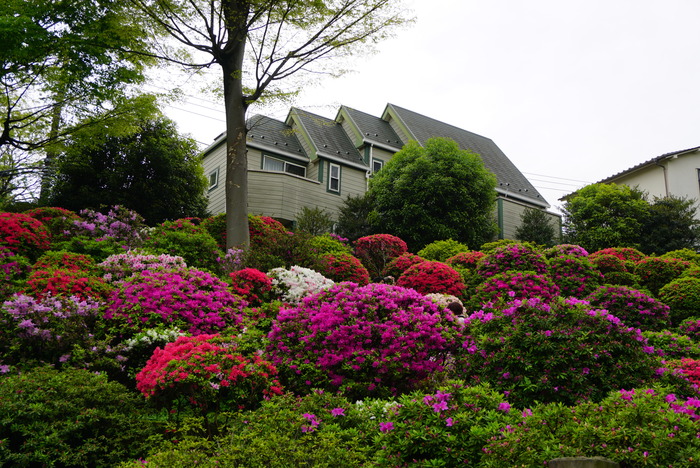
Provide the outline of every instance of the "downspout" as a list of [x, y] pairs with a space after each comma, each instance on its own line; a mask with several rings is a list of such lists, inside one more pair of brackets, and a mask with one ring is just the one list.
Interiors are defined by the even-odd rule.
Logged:
[[366, 173], [366, 192], [370, 191], [369, 190], [369, 183], [372, 172], [373, 148], [373, 144], [369, 143], [369, 154], [368, 161], [367, 163], [369, 167]]
[[668, 181], [667, 168], [665, 165], [659, 163], [658, 159], [654, 161], [656, 165], [662, 168], [663, 172], [664, 184], [665, 192], [665, 196], [668, 197], [669, 195]]

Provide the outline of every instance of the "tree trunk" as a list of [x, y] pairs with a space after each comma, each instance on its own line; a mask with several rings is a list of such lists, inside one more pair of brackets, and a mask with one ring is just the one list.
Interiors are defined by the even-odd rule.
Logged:
[[246, 137], [247, 132], [245, 116], [248, 105], [243, 98], [242, 71], [247, 33], [246, 27], [248, 2], [233, 0], [225, 3], [225, 13], [229, 35], [229, 42], [218, 60], [223, 70], [223, 83], [226, 123], [226, 177], [225, 186], [226, 208], [226, 248], [238, 247], [247, 250], [249, 246], [249, 236], [247, 210], [248, 204], [247, 160]]

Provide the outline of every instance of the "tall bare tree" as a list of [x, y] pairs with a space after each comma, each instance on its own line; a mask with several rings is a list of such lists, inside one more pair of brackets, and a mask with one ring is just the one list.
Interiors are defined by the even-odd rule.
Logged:
[[[226, 195], [227, 243], [228, 247], [248, 245], [247, 196], [246, 113], [251, 104], [261, 99], [288, 94], [278, 83], [302, 72], [339, 74], [343, 71], [331, 69], [335, 60], [359, 52], [391, 34], [396, 27], [408, 22], [399, 0], [131, 0], [132, 4], [148, 16], [158, 34], [165, 32], [191, 52], [188, 58], [154, 47], [153, 55], [189, 67], [208, 67], [215, 64], [221, 67], [227, 131]], [[196, 57], [206, 57], [197, 62]]]

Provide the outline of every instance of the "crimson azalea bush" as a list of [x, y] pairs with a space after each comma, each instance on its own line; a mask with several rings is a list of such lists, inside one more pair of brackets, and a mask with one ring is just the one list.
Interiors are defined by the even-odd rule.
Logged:
[[648, 347], [640, 331], [627, 326], [607, 311], [594, 309], [585, 301], [557, 298], [548, 302], [538, 298], [516, 301], [490, 309], [474, 312], [467, 320], [467, 333], [472, 337], [464, 343], [461, 362], [457, 367], [459, 377], [477, 382], [488, 382], [495, 390], [507, 392], [512, 403], [524, 408], [537, 402], [559, 402], [573, 404], [581, 400], [599, 401], [613, 389], [637, 387], [651, 383], [660, 364], [652, 348]]
[[45, 269], [46, 270], [60, 268], [75, 271], [83, 271], [88, 273], [95, 270], [95, 262], [90, 256], [66, 251], [47, 251], [32, 266], [33, 270]]
[[548, 261], [549, 267], [549, 275], [554, 282], [559, 288], [562, 295], [581, 298], [590, 293], [603, 282], [603, 276], [585, 256], [564, 255], [560, 256], [550, 257]]
[[350, 281], [363, 285], [368, 284], [370, 280], [368, 271], [358, 258], [349, 253], [336, 252], [334, 253], [327, 253], [320, 255], [315, 266], [322, 275], [336, 282]]
[[545, 274], [549, 271], [545, 257], [529, 245], [521, 243], [512, 243], [498, 247], [481, 259], [477, 266], [477, 273], [483, 277], [486, 278], [502, 273], [510, 272], [515, 270], [520, 271], [532, 271], [538, 274]]
[[240, 296], [248, 302], [249, 306], [254, 307], [260, 306], [263, 302], [267, 302], [271, 299], [272, 283], [272, 278], [257, 269], [247, 268], [230, 273], [229, 276], [231, 283], [231, 288], [236, 295]]
[[604, 249], [594, 252], [589, 255], [590, 259], [592, 260], [601, 255], [612, 255], [624, 261], [630, 261], [635, 263], [641, 260], [647, 256], [635, 248], [627, 247], [614, 247]]
[[700, 345], [694, 342], [690, 337], [672, 332], [668, 330], [663, 330], [658, 332], [648, 331], [641, 332], [647, 341], [649, 346], [654, 347], [655, 351], [666, 359], [678, 359], [686, 357], [691, 358], [700, 358]]
[[139, 250], [131, 250], [124, 253], [112, 255], [108, 257], [102, 262], [97, 265], [107, 281], [116, 282], [124, 279], [146, 270], [176, 270], [188, 268], [183, 258], [178, 256], [173, 256], [165, 254], [157, 255], [148, 254]]
[[29, 276], [26, 285], [25, 292], [30, 295], [39, 299], [45, 298], [50, 296], [69, 295], [74, 295], [82, 299], [86, 299], [91, 298], [99, 300], [106, 300], [111, 293], [113, 289], [104, 279], [93, 275], [83, 270], [79, 270], [59, 268], [45, 270], [41, 269], [32, 271]]
[[475, 293], [470, 300], [470, 304], [473, 309], [477, 309], [487, 303], [493, 303], [501, 300], [526, 299], [533, 297], [538, 297], [546, 301], [551, 300], [560, 294], [560, 289], [547, 275], [537, 274], [533, 272], [521, 271], [516, 271], [497, 274], [487, 279], [476, 288]]
[[572, 244], [559, 244], [544, 250], [544, 256], [547, 258], [553, 258], [561, 256], [588, 257], [589, 255], [588, 251], [582, 247], [578, 245]]
[[670, 327], [670, 309], [668, 305], [638, 290], [622, 286], [605, 285], [598, 288], [585, 298], [593, 307], [607, 310], [613, 315], [621, 320], [627, 325], [647, 331], [659, 331]]
[[682, 277], [670, 282], [661, 288], [658, 295], [659, 299], [670, 307], [671, 320], [674, 325], [680, 324], [683, 320], [700, 315], [700, 278], [690, 277]]
[[436, 261], [425, 261], [409, 267], [398, 279], [396, 285], [408, 288], [412, 288], [423, 294], [435, 293], [439, 293], [457, 296], [463, 296], [465, 288], [461, 275], [455, 269], [444, 263]]
[[385, 396], [411, 390], [433, 374], [444, 370], [448, 355], [456, 350], [460, 343], [461, 327], [455, 320], [453, 315], [416, 291], [397, 286], [375, 283], [363, 286], [348, 282], [337, 284], [326, 290], [307, 298], [298, 306], [281, 309], [268, 336], [268, 353], [285, 378], [285, 385], [297, 392], [306, 393], [315, 387], [344, 392], [348, 397]]
[[263, 398], [281, 394], [283, 389], [276, 379], [277, 369], [273, 365], [256, 354], [245, 356], [236, 351], [236, 343], [229, 338], [217, 334], [195, 336], [181, 336], [174, 342], [166, 344], [164, 348], [157, 348], [145, 366], [136, 376], [137, 388], [145, 397], [155, 399], [169, 407], [177, 400], [181, 399], [207, 412], [226, 410], [249, 410], [257, 407]]
[[470, 270], [475, 270], [478, 263], [480, 259], [486, 256], [486, 254], [482, 252], [478, 251], [472, 251], [470, 252], [465, 252], [459, 253], [449, 258], [445, 261], [448, 265], [466, 268]]
[[382, 272], [383, 277], [390, 277], [396, 279], [402, 275], [408, 268], [414, 265], [425, 261], [425, 259], [413, 253], [406, 252], [397, 257], [393, 258], [386, 266]]
[[0, 247], [4, 247], [13, 253], [27, 257], [34, 260], [50, 247], [50, 234], [48, 230], [41, 222], [26, 214], [18, 213], [10, 213], [4, 212], [0, 214]]
[[573, 407], [557, 404], [543, 404], [523, 411], [519, 421], [514, 421], [485, 445], [480, 467], [500, 468], [545, 466], [551, 460], [564, 457], [603, 457], [618, 463], [621, 468], [654, 467], [697, 467], [697, 455], [700, 451], [700, 442], [697, 419], [700, 402], [696, 397], [682, 400], [662, 388], [638, 388], [634, 389], [618, 389], [598, 403], [587, 402]]
[[121, 326], [121, 332], [134, 333], [163, 324], [171, 324], [194, 335], [211, 333], [233, 326], [238, 326], [242, 321], [242, 310], [246, 305], [245, 301], [236, 297], [229, 289], [227, 283], [210, 274], [193, 268], [174, 271], [157, 271], [147, 270], [126, 279], [111, 295], [104, 315], [107, 320], [115, 320], [115, 326]]
[[641, 285], [649, 290], [656, 296], [661, 288], [670, 282], [680, 277], [682, 273], [691, 267], [691, 263], [683, 260], [657, 257], [648, 257], [637, 262], [635, 269], [635, 273], [640, 279]]
[[510, 423], [511, 406], [503, 395], [492, 390], [487, 385], [467, 386], [463, 381], [450, 381], [439, 386], [432, 392], [417, 391], [400, 396], [395, 404], [389, 406], [388, 411], [376, 420], [388, 429], [379, 431], [374, 443], [380, 447], [375, 459], [377, 466], [481, 466], [482, 448], [489, 438], [499, 434], [498, 430]]
[[407, 244], [401, 239], [395, 236], [388, 234], [375, 234], [357, 239], [354, 244], [354, 253], [361, 261], [368, 271], [372, 279], [378, 279], [386, 267], [391, 260], [407, 252]]
[[669, 362], [670, 366], [681, 370], [686, 377], [696, 386], [700, 387], [700, 359], [687, 358], [683, 358], [678, 361]]
[[53, 242], [59, 239], [65, 239], [70, 233], [74, 225], [74, 221], [81, 220], [77, 213], [60, 207], [36, 207], [23, 213], [34, 218], [41, 222], [49, 231]]

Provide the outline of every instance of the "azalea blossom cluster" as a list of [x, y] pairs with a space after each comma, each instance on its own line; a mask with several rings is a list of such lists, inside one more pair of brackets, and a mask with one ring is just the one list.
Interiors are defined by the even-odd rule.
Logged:
[[296, 306], [282, 309], [274, 322], [270, 333], [268, 353], [279, 369], [289, 369], [288, 381], [305, 383], [306, 387], [297, 385], [296, 391], [307, 391], [313, 387], [341, 390], [352, 396], [387, 395], [410, 389], [434, 373], [444, 369], [447, 356], [458, 349], [461, 338], [461, 327], [452, 315], [414, 290], [383, 284], [358, 285], [353, 283], [340, 283], [305, 300]]
[[288, 269], [282, 268], [274, 268], [268, 272], [268, 276], [272, 278], [272, 291], [283, 301], [292, 304], [298, 304], [303, 298], [329, 288], [335, 284], [335, 282], [325, 277], [319, 273], [311, 269], [294, 265]]
[[174, 270], [185, 269], [187, 265], [182, 257], [164, 254], [158, 255], [147, 254], [138, 250], [131, 250], [121, 254], [111, 255], [102, 262], [97, 265], [103, 271], [105, 280], [115, 282], [125, 279], [146, 270]]
[[31, 272], [27, 281], [26, 292], [38, 298], [42, 298], [50, 296], [69, 295], [74, 295], [83, 299], [90, 298], [105, 300], [113, 289], [102, 278], [91, 275], [84, 270], [74, 269], [53, 268], [55, 269], [36, 269]]
[[548, 271], [548, 266], [544, 256], [528, 245], [517, 243], [512, 243], [498, 247], [479, 261], [477, 268], [477, 273], [485, 278], [501, 273], [509, 272], [514, 270], [521, 271], [532, 271], [538, 274], [546, 274]]
[[464, 292], [465, 286], [461, 276], [458, 272], [448, 265], [444, 263], [436, 261], [424, 261], [410, 267], [398, 278], [397, 285], [408, 288], [412, 288], [423, 294], [435, 293], [439, 293], [457, 296], [461, 296]]
[[582, 298], [601, 284], [603, 280], [603, 276], [588, 259], [582, 256], [566, 255], [560, 255], [549, 258], [548, 262], [549, 266], [549, 275], [560, 290], [562, 295]]
[[648, 295], [638, 290], [623, 286], [604, 285], [598, 288], [585, 298], [593, 307], [605, 309], [623, 321], [627, 325], [645, 330], [654, 331], [665, 329], [670, 326], [670, 309], [667, 305]]
[[365, 285], [369, 283], [370, 279], [368, 271], [358, 258], [348, 253], [336, 252], [332, 252], [321, 255], [318, 261], [320, 273], [332, 280], [340, 282], [345, 281], [351, 281], [361, 285]]
[[500, 273], [490, 277], [476, 288], [475, 301], [481, 304], [503, 300], [509, 300], [526, 299], [536, 297], [549, 301], [560, 295], [559, 287], [552, 281], [548, 275], [538, 274], [534, 272], [518, 271], [510, 272]]
[[240, 296], [248, 302], [253, 307], [260, 305], [268, 299], [272, 290], [272, 279], [264, 273], [254, 268], [246, 268], [241, 270], [235, 271], [229, 274], [231, 282], [231, 287], [234, 293]]
[[30, 257], [36, 259], [40, 252], [48, 249], [50, 245], [50, 234], [46, 227], [39, 221], [25, 214], [19, 213], [10, 213], [4, 212], [0, 214], [0, 247], [4, 247], [13, 253]]
[[106, 214], [88, 209], [79, 211], [83, 219], [74, 221], [74, 228], [78, 235], [86, 235], [101, 240], [111, 238], [130, 247], [135, 247], [140, 245], [144, 241], [142, 231], [145, 226], [142, 217], [134, 211], [118, 205], [114, 205]]

